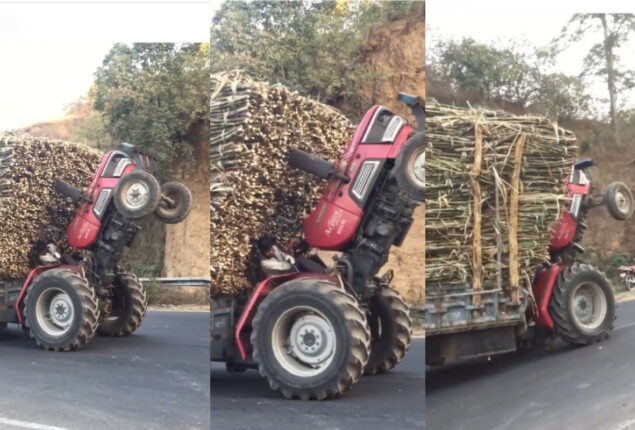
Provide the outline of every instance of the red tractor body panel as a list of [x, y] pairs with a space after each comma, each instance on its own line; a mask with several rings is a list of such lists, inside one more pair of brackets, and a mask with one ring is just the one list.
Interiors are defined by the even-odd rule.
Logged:
[[[569, 246], [575, 237], [578, 224], [571, 210], [576, 199], [580, 199], [590, 193], [590, 183], [588, 182], [581, 184], [574, 183], [571, 178], [573, 177], [575, 168], [572, 168], [572, 172], [567, 183], [567, 196], [573, 200], [570, 203], [567, 211], [563, 214], [553, 230], [550, 245], [550, 251], [557, 251]], [[579, 208], [575, 208], [576, 213]]]
[[533, 321], [537, 327], [544, 328], [553, 329], [553, 321], [548, 311], [548, 307], [552, 292], [558, 276], [564, 266], [556, 263], [545, 269], [542, 269], [536, 276], [533, 288], [533, 292], [536, 302], [536, 308], [529, 307], [527, 311], [528, 320]]
[[335, 277], [323, 274], [297, 272], [276, 276], [270, 277], [258, 283], [255, 289], [248, 300], [247, 304], [242, 312], [235, 329], [235, 341], [239, 352], [243, 360], [246, 360], [249, 354], [250, 344], [250, 340], [243, 331], [246, 325], [251, 322], [257, 310], [257, 306], [272, 290], [286, 282], [295, 279], [303, 278], [320, 279], [325, 279], [339, 284], [339, 280]]
[[15, 304], [15, 308], [19, 323], [23, 324], [25, 320], [23, 310], [24, 308], [23, 303], [26, 292], [28, 288], [36, 277], [37, 277], [46, 271], [57, 268], [64, 269], [72, 270], [79, 273], [83, 275], [83, 270], [80, 266], [66, 265], [54, 264], [56, 265], [39, 266], [30, 271], [26, 279], [23, 284], [17, 300]]
[[87, 192], [90, 202], [85, 201], [81, 203], [74, 218], [67, 228], [67, 238], [69, 246], [81, 249], [91, 249], [95, 243], [102, 225], [101, 218], [110, 199], [112, 192], [117, 185], [120, 177], [135, 169], [134, 165], [127, 155], [119, 151], [110, 151], [104, 155], [96, 173]]
[[406, 125], [399, 117], [394, 128], [394, 135], [389, 141], [369, 135], [368, 130], [377, 120], [377, 116], [388, 112], [386, 108], [375, 106], [365, 114], [352, 139], [347, 143], [338, 165], [338, 171], [347, 175], [351, 179], [347, 184], [335, 178], [328, 182], [316, 207], [304, 221], [304, 237], [309, 246], [324, 250], [339, 251], [353, 240], [363, 216], [363, 206], [379, 175], [386, 160], [392, 160], [397, 156], [413, 130], [411, 126]]
[[572, 242], [575, 236], [577, 228], [577, 222], [569, 212], [563, 214], [554, 228], [550, 243], [550, 251], [556, 251], [565, 248]]

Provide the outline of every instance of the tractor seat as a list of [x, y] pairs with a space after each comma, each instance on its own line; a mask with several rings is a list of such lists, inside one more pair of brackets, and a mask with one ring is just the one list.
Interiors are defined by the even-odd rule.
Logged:
[[594, 160], [590, 158], [585, 158], [578, 160], [574, 165], [574, 169], [577, 170], [583, 170], [596, 165], [596, 164]]

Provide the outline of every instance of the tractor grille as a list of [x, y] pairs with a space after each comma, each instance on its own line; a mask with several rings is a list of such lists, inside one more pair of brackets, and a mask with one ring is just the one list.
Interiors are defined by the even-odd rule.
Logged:
[[375, 175], [380, 163], [379, 161], [365, 161], [359, 171], [352, 189], [352, 194], [359, 200], [363, 201]]

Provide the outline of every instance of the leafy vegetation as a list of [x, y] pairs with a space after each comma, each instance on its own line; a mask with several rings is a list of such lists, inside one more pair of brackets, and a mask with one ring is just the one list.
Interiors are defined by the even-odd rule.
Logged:
[[429, 95], [434, 97], [447, 98], [443, 94], [439, 94], [439, 89], [449, 90], [453, 101], [463, 104], [468, 102], [502, 107], [519, 112], [526, 110], [545, 115], [560, 121], [585, 116], [589, 111], [591, 98], [586, 94], [586, 88], [581, 79], [559, 73], [545, 73], [547, 58], [539, 49], [527, 49], [527, 44], [513, 43], [509, 46], [501, 47], [479, 43], [472, 39], [467, 38], [460, 41], [441, 41], [432, 49], [427, 66]]
[[212, 71], [242, 69], [258, 79], [274, 83], [279, 82], [301, 93], [337, 107], [352, 116], [357, 116], [367, 108], [368, 101], [363, 99], [361, 89], [371, 87], [383, 77], [372, 72], [364, 62], [365, 56], [362, 47], [370, 29], [388, 22], [401, 19], [409, 14], [416, 3], [411, 1], [382, 2], [378, 1], [339, 1], [237, 1], [225, 2], [220, 10], [213, 19], [211, 34], [212, 58]]
[[[104, 129], [115, 142], [129, 142], [147, 149], [157, 157], [160, 166], [166, 168], [176, 161], [193, 161], [193, 146], [203, 141], [209, 119], [209, 44], [188, 44], [146, 43], [133, 45], [115, 44], [95, 74], [95, 82], [90, 94], [94, 107], [102, 116]], [[95, 129], [99, 133], [100, 122], [97, 116], [83, 132], [92, 133]]]
[[601, 77], [607, 83], [609, 99], [609, 115], [613, 142], [619, 142], [618, 135], [618, 93], [635, 88], [635, 70], [622, 68], [619, 64], [619, 59], [615, 51], [627, 42], [632, 33], [635, 33], [635, 14], [613, 14], [597, 13], [595, 14], [574, 14], [567, 24], [563, 28], [560, 35], [552, 42], [552, 49], [556, 53], [565, 49], [572, 43], [579, 42], [590, 33], [599, 34], [598, 41], [593, 45], [584, 59], [584, 68], [580, 75], [584, 76], [589, 74]]

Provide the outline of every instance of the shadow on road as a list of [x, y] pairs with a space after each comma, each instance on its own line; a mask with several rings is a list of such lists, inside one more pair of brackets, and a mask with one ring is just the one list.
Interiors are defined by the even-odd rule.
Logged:
[[425, 405], [425, 395], [424, 344], [423, 339], [417, 339], [403, 362], [393, 371], [385, 375], [365, 376], [341, 398], [319, 402], [315, 401], [285, 400], [279, 392], [271, 390], [266, 380], [254, 370], [231, 374], [225, 371], [223, 364], [213, 363], [211, 372], [212, 426], [215, 430], [243, 429], [264, 430], [304, 430], [308, 428], [319, 430], [344, 429], [350, 430], [387, 429], [414, 430], [423, 428]]

